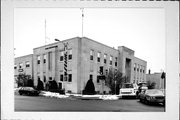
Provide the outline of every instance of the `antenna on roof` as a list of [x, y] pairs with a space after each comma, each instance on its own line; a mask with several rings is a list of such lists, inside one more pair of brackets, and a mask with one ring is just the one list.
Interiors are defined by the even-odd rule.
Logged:
[[47, 39], [46, 34], [46, 18], [45, 21], [45, 46], [46, 44], [46, 37]]
[[82, 38], [83, 36], [83, 24], [84, 12], [84, 8], [80, 8], [82, 12]]

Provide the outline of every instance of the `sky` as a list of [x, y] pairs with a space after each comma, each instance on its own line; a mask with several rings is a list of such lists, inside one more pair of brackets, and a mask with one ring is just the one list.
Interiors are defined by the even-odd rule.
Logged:
[[[165, 45], [165, 12], [163, 8], [99, 8], [84, 8], [83, 13], [84, 13], [83, 22], [82, 21], [82, 10], [79, 8], [15, 8], [14, 13], [14, 51], [15, 57], [23, 56], [24, 55], [33, 54], [33, 48], [35, 48], [47, 44], [54, 43], [56, 38], [60, 40], [64, 40], [75, 37], [82, 37], [82, 22], [83, 24], [83, 36], [94, 40], [109, 46], [117, 49], [118, 46], [125, 46], [135, 51], [135, 56], [146, 61], [147, 61], [147, 72], [150, 68], [151, 73], [165, 71], [165, 54], [166, 50]], [[46, 34], [47, 38], [45, 41], [45, 19], [46, 21]]]

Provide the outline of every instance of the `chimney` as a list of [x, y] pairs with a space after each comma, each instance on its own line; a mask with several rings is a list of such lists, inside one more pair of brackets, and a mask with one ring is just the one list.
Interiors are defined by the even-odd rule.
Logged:
[[148, 74], [151, 74], [151, 70], [149, 68]]

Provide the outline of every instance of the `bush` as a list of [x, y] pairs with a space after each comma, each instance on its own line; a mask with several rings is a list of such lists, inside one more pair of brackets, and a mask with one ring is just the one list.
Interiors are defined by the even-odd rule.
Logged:
[[37, 90], [44, 90], [43, 82], [40, 80], [38, 80]]
[[90, 81], [89, 79], [85, 87], [85, 90], [83, 90], [83, 94], [92, 95], [96, 94], [95, 93], [95, 89], [94, 84], [92, 80], [91, 78]]

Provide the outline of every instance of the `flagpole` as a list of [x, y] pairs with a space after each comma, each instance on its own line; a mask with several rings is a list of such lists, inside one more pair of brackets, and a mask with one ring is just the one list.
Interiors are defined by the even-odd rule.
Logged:
[[46, 44], [46, 37], [47, 39], [46, 34], [46, 18], [45, 20], [45, 27], [44, 25], [45, 29], [45, 46]]
[[83, 36], [83, 26], [84, 28], [83, 24], [84, 20], [83, 22], [84, 14], [84, 8], [81, 8], [82, 14], [82, 38]]

